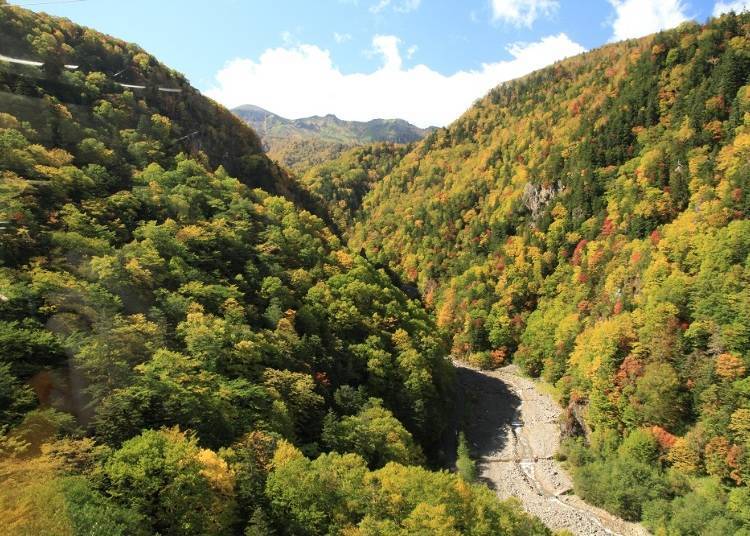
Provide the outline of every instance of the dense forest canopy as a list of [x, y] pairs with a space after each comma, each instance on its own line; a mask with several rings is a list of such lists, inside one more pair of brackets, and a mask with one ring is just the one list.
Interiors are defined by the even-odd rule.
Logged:
[[258, 138], [251, 129], [138, 47], [59, 19], [2, 4], [0, 11], [0, 53], [40, 65], [0, 61], [0, 466], [0, 505], [6, 530], [14, 534], [394, 534], [440, 531], [444, 534], [545, 534], [549, 532], [512, 502], [499, 502], [490, 491], [452, 474], [425, 469], [441, 462], [440, 441], [450, 400], [451, 373], [445, 341], [430, 315], [370, 262], [349, 250], [322, 220], [310, 212], [317, 200], [263, 154]]
[[388, 175], [413, 148], [413, 144], [405, 145], [398, 145], [390, 143], [380, 143], [350, 149], [338, 158], [312, 167], [299, 177], [299, 181], [310, 193], [320, 206], [324, 206], [337, 228], [346, 236], [352, 226], [365, 196], [384, 176]]
[[[449, 127], [434, 132], [380, 176], [365, 183], [373, 186], [362, 202], [357, 196], [350, 245], [419, 287], [439, 326], [452, 333], [452, 354], [480, 366], [495, 367], [513, 360], [529, 374], [553, 384], [568, 413], [568, 429], [579, 431], [562, 453], [574, 468], [577, 492], [588, 500], [664, 534], [726, 534], [750, 532], [750, 228], [750, 14], [729, 14], [702, 25], [691, 23], [646, 38], [605, 46], [496, 88]], [[315, 193], [330, 182], [331, 172], [322, 170], [311, 188]], [[334, 175], [346, 190], [338, 199], [349, 200], [346, 166]], [[344, 203], [338, 219], [351, 212]], [[340, 169], [340, 163], [328, 163], [326, 169]]]

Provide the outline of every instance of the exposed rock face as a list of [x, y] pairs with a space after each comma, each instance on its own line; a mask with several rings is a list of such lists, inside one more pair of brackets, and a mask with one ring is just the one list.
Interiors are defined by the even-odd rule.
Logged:
[[590, 428], [586, 422], [584, 416], [588, 408], [588, 403], [581, 401], [571, 401], [565, 410], [561, 424], [561, 432], [563, 437], [573, 437], [583, 435], [588, 443], [591, 432]]
[[527, 183], [524, 188], [522, 198], [524, 205], [531, 213], [533, 222], [536, 222], [547, 206], [560, 194], [564, 191], [564, 186], [559, 180], [556, 184], [544, 185], [539, 184]]

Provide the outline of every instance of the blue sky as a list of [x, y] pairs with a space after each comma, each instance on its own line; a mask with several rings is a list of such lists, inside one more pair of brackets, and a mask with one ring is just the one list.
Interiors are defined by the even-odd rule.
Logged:
[[55, 14], [138, 44], [170, 66], [186, 74], [195, 87], [228, 106], [253, 103], [288, 117], [334, 113], [344, 118], [364, 120], [376, 117], [402, 117], [422, 126], [447, 124], [493, 86], [562, 58], [620, 38], [635, 37], [690, 19], [702, 21], [718, 11], [750, 5], [748, 0], [386, 0], [92, 0], [60, 2], [53, 0], [19, 0], [12, 3]]

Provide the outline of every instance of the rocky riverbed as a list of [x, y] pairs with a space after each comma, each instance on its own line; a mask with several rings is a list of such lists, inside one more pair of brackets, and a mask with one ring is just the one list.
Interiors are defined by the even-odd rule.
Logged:
[[606, 535], [639, 536], [649, 534], [641, 525], [627, 522], [605, 511], [588, 504], [572, 493], [572, 483], [570, 477], [553, 457], [560, 444], [559, 416], [562, 410], [551, 397], [539, 391], [532, 380], [522, 377], [514, 365], [494, 371], [481, 371], [460, 363], [455, 363], [464, 406], [467, 416], [465, 420], [466, 435], [478, 457], [480, 478], [502, 498], [516, 497], [527, 511], [537, 516], [550, 528], [556, 530], [566, 529], [577, 535]]

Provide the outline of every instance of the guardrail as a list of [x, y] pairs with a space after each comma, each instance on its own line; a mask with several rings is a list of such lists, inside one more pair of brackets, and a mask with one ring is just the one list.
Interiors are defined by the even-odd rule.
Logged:
[[[4, 62], [36, 67], [43, 67], [45, 62], [11, 57], [0, 54], [0, 61]], [[112, 79], [124, 71], [120, 71], [110, 78], [114, 83], [122, 87], [129, 89], [145, 90], [148, 86], [144, 85], [130, 84], [113, 81]], [[183, 89], [177, 88], [172, 88], [157, 86], [156, 88], [158, 91], [170, 93], [181, 93]], [[64, 67], [69, 70], [79, 70], [79, 65], [65, 64]]]

